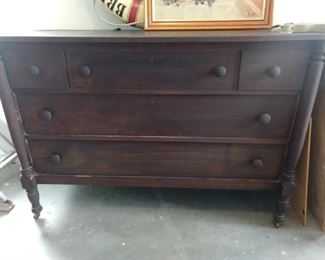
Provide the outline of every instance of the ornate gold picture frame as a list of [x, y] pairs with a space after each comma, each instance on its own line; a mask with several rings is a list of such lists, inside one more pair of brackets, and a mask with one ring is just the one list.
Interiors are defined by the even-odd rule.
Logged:
[[268, 28], [272, 26], [273, 0], [145, 0], [145, 30], [191, 30], [214, 29], [247, 29]]

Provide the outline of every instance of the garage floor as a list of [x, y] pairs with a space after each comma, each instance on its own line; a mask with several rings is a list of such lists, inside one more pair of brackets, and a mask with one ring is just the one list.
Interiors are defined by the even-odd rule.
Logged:
[[101, 259], [133, 259], [146, 260], [165, 259], [193, 260], [206, 259], [293, 259], [325, 260], [325, 234], [320, 231], [314, 220], [310, 219], [308, 226], [303, 228], [291, 210], [285, 227], [276, 230], [271, 223], [273, 200], [273, 194], [264, 192], [237, 192], [205, 190], [147, 189], [123, 188], [96, 188], [84, 186], [50, 185], [40, 185], [41, 200], [44, 208], [41, 219], [35, 222], [30, 211], [30, 205], [18, 182], [18, 176], [1, 183], [0, 188], [17, 205], [10, 214], [0, 214], [0, 260], [15, 259], [90, 259], [94, 260]]

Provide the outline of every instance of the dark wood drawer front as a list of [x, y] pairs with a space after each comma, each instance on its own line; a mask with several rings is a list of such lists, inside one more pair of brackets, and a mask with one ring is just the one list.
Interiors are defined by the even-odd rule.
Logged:
[[264, 50], [252, 51], [243, 51], [240, 78], [239, 89], [244, 90], [296, 90], [301, 88], [303, 83], [308, 63], [310, 52], [303, 50], [284, 50], [270, 51]]
[[226, 96], [164, 95], [114, 95], [56, 94], [27, 94], [17, 93], [18, 101], [25, 131], [30, 134], [65, 134], [88, 135], [127, 135], [150, 136], [194, 136], [217, 137], [283, 138], [287, 137], [291, 126], [295, 110], [297, 98], [296, 96], [238, 96], [230, 95]]
[[[193, 46], [193, 48], [176, 49], [172, 46], [170, 50], [158, 49], [137, 50], [131, 51], [110, 50], [106, 48], [102, 50], [90, 50], [85, 49], [78, 51], [74, 50], [68, 52], [68, 59], [70, 75], [70, 80], [72, 87], [85, 88], [102, 88], [122, 90], [126, 89], [149, 90], [211, 90], [218, 90], [233, 89], [235, 82], [235, 75], [238, 65], [238, 52], [234, 51], [221, 51], [203, 50], [202, 46]], [[202, 50], [195, 50], [198, 48]]]
[[7, 69], [12, 88], [19, 89], [39, 88], [42, 89], [57, 89], [68, 88], [68, 83], [63, 51], [58, 49], [51, 49], [47, 50], [19, 50], [5, 51], [4, 54]]
[[36, 172], [43, 174], [82, 175], [136, 176], [154, 176], [187, 177], [242, 178], [267, 179], [274, 179], [278, 177], [279, 171], [283, 157], [284, 147], [280, 145], [240, 145], [218, 144], [139, 142], [121, 142], [73, 141], [42, 141], [30, 140], [29, 143], [34, 165]]

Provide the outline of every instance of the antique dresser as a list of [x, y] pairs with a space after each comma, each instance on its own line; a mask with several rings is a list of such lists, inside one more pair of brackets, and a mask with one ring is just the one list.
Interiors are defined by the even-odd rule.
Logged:
[[14, 143], [21, 162], [21, 182], [27, 192], [36, 219], [42, 210], [36, 184], [76, 184], [122, 186], [258, 190], [279, 189], [279, 198], [274, 216], [274, 224], [279, 227], [283, 223], [289, 202], [290, 192], [295, 182], [295, 169], [300, 156], [324, 64], [325, 54], [325, 36], [321, 34], [285, 34], [263, 31], [146, 32], [138, 31], [92, 32], [83, 31], [37, 32], [23, 36], [0, 36], [0, 94]]

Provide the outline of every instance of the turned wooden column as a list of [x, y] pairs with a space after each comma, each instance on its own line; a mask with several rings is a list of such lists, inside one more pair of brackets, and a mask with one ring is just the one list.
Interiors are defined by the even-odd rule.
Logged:
[[311, 116], [323, 70], [325, 58], [325, 42], [321, 41], [315, 44], [307, 72], [301, 97], [299, 109], [298, 109], [291, 141], [289, 145], [288, 153], [282, 175], [282, 189], [280, 197], [278, 201], [276, 211], [274, 215], [273, 221], [276, 227], [280, 227], [283, 223], [285, 219], [287, 210], [290, 202], [290, 196], [295, 185], [296, 175], [296, 168], [302, 152]]
[[28, 198], [32, 205], [32, 210], [35, 220], [39, 218], [42, 207], [39, 201], [39, 192], [37, 187], [36, 174], [34, 170], [33, 170], [26, 143], [18, 109], [15, 100], [14, 94], [11, 89], [5, 67], [1, 53], [0, 54], [0, 94], [3, 107], [14, 146], [16, 150], [19, 159], [21, 163], [21, 183], [24, 189], [26, 190]]

